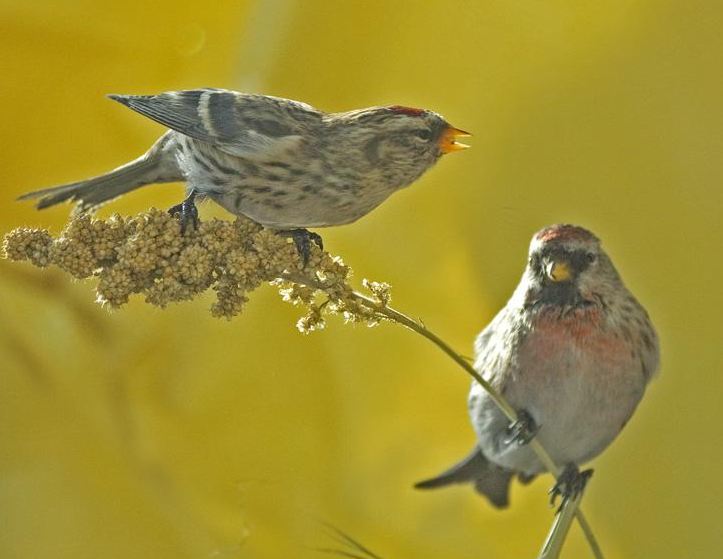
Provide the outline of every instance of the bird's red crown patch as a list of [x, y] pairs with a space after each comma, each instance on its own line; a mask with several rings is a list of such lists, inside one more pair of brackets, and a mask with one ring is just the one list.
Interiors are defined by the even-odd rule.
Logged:
[[405, 114], [411, 116], [420, 116], [427, 112], [423, 109], [409, 107], [398, 105], [388, 107], [389, 110], [395, 113], [401, 114]]
[[590, 241], [596, 238], [592, 233], [585, 229], [577, 226], [564, 224], [551, 226], [544, 229], [537, 233], [536, 239], [542, 243], [553, 241]]

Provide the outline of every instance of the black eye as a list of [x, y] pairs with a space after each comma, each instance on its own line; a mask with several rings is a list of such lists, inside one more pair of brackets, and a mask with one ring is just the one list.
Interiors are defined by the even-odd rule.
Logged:
[[425, 129], [422, 129], [415, 132], [415, 136], [416, 136], [422, 140], [428, 140], [430, 137], [430, 131]]
[[596, 259], [596, 255], [593, 253], [589, 252], [585, 254], [587, 261], [590, 263], [594, 262]]

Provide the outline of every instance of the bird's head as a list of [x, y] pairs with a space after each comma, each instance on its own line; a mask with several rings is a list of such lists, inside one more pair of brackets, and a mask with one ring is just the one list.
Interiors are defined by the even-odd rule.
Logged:
[[589, 231], [579, 226], [563, 224], [544, 228], [533, 236], [530, 246], [529, 260], [525, 276], [527, 285], [527, 301], [552, 306], [585, 306], [594, 302], [593, 297], [602, 297], [614, 287], [620, 284], [619, 276], [607, 255], [601, 248], [599, 239]]
[[388, 106], [386, 107], [374, 107], [333, 115], [337, 119], [344, 124], [344, 132], [350, 135], [356, 148], [361, 150], [366, 163], [372, 167], [382, 170], [382, 176], [389, 177], [401, 186], [411, 182], [420, 176], [444, 154], [470, 147], [457, 141], [458, 137], [471, 135], [452, 126], [440, 115], [431, 111], [401, 106]]

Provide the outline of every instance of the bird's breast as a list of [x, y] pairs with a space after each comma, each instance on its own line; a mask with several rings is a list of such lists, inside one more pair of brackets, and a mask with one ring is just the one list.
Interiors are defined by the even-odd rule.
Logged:
[[562, 396], [570, 400], [587, 397], [590, 393], [610, 391], [610, 386], [620, 382], [620, 378], [631, 374], [637, 365], [631, 340], [622, 335], [607, 321], [600, 307], [580, 307], [571, 309], [553, 308], [542, 311], [532, 319], [528, 333], [521, 342], [519, 358], [521, 369], [519, 383], [532, 389], [540, 389], [562, 404]]
[[[525, 335], [520, 339], [514, 364], [504, 373], [503, 394], [515, 409], [528, 411], [540, 427], [539, 439], [557, 463], [584, 462], [595, 456], [614, 439], [632, 414], [642, 396], [646, 383], [639, 359], [629, 338], [619, 334], [614, 326], [608, 323], [602, 310], [595, 307], [568, 309], [550, 309], [537, 313], [532, 319]], [[481, 446], [490, 459], [503, 466], [533, 473], [543, 467], [527, 447], [507, 448], [500, 444], [500, 434], [490, 430], [482, 419], [474, 417], [476, 410], [472, 411]]]
[[616, 335], [612, 329], [608, 328], [602, 310], [596, 306], [580, 306], [576, 307], [550, 307], [542, 309], [532, 317], [528, 334], [522, 342], [522, 355], [528, 355], [530, 359], [540, 359], [544, 361], [560, 359], [567, 362], [570, 356], [578, 356], [580, 360], [593, 359], [604, 356], [608, 359], [620, 352], [625, 341]]

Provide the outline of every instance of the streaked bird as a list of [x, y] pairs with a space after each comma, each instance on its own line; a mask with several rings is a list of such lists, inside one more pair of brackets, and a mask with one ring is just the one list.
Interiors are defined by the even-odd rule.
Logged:
[[78, 211], [91, 211], [107, 201], [148, 184], [185, 181], [187, 194], [185, 201], [169, 210], [180, 215], [183, 228], [197, 221], [196, 199], [210, 198], [233, 214], [242, 216], [292, 237], [304, 258], [308, 259], [309, 239], [321, 244], [321, 237], [305, 229], [349, 224], [370, 212], [394, 192], [414, 182], [444, 154], [468, 147], [456, 141], [458, 137], [469, 134], [450, 125], [438, 114], [431, 111], [401, 106], [375, 107], [338, 113], [325, 113], [301, 102], [269, 96], [206, 88], [141, 96], [113, 95], [109, 97], [170, 129], [142, 156], [106, 174], [86, 180], [31, 192], [19, 198], [40, 198], [37, 207], [41, 209], [66, 201], [78, 202]]

